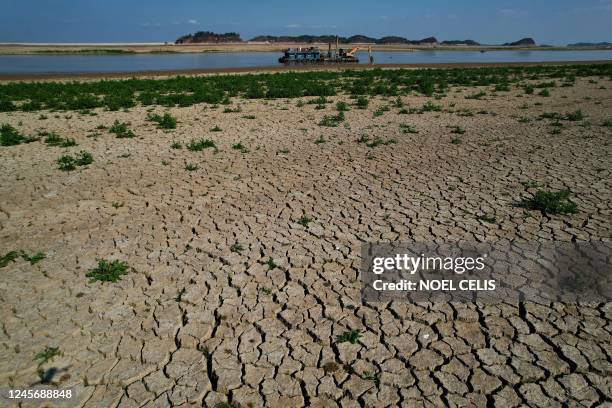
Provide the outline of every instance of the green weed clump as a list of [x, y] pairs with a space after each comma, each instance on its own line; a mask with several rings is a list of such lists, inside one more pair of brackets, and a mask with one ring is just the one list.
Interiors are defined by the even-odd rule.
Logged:
[[109, 133], [113, 133], [115, 134], [117, 138], [131, 138], [135, 137], [135, 135], [132, 130], [128, 129], [128, 125], [129, 124], [120, 122], [117, 120], [115, 120], [114, 124], [108, 129]]
[[105, 260], [100, 260], [97, 267], [90, 270], [86, 273], [86, 277], [90, 278], [90, 284], [96, 281], [107, 282], [116, 282], [120, 280], [122, 276], [128, 274], [128, 264], [122, 261], [116, 260], [110, 262]]
[[529, 208], [540, 211], [546, 214], [573, 214], [577, 213], [577, 205], [573, 202], [569, 200], [571, 193], [569, 189], [558, 191], [550, 191], [538, 190], [532, 199], [527, 202]]
[[37, 362], [39, 367], [45, 364], [50, 361], [55, 357], [61, 355], [61, 353], [58, 347], [45, 347], [45, 350], [36, 354], [33, 360]]
[[345, 102], [341, 102], [343, 101], [336, 103], [336, 110], [340, 112], [344, 112], [349, 110], [348, 104]]
[[93, 157], [90, 152], [82, 151], [75, 156], [67, 155], [62, 156], [57, 160], [60, 170], [65, 171], [69, 171], [74, 170], [78, 166], [85, 166], [91, 164], [93, 161]]
[[356, 102], [356, 106], [360, 109], [365, 109], [367, 108], [369, 104], [369, 100], [365, 97], [361, 96], [362, 97], [357, 98]]
[[214, 141], [210, 139], [206, 139], [202, 138], [203, 139], [195, 140], [191, 140], [187, 146], [187, 149], [191, 151], [201, 151], [208, 148], [216, 148], [216, 145]]
[[199, 169], [199, 166], [195, 164], [190, 164], [192, 163], [185, 165], [185, 170], [190, 171], [195, 171]]
[[318, 126], [332, 127], [336, 127], [342, 122], [345, 120], [345, 115], [343, 111], [341, 111], [336, 115], [326, 115], [324, 116]]
[[341, 343], [348, 342], [352, 344], [356, 344], [357, 342], [362, 336], [359, 332], [355, 330], [350, 330], [352, 331], [346, 331], [341, 334], [336, 336], [336, 341], [337, 343]]
[[66, 147], [77, 146], [76, 140], [67, 138], [63, 138], [54, 133], [50, 132], [41, 132], [38, 136], [46, 136], [44, 142], [49, 146]]
[[312, 222], [313, 221], [312, 218], [309, 217], [305, 215], [304, 215], [296, 222], [299, 224], [303, 226], [304, 227], [308, 227], [308, 224]]
[[9, 124], [2, 124], [0, 127], [0, 145], [5, 146], [9, 146], [18, 145], [24, 143], [30, 143], [39, 139], [35, 137], [28, 137], [21, 134], [14, 127]]
[[147, 120], [157, 123], [157, 127], [160, 129], [175, 129], [177, 126], [177, 119], [170, 114], [166, 112], [163, 116], [156, 114], [148, 114]]
[[392, 139], [384, 140], [377, 136], [370, 140], [368, 136], [363, 135], [356, 141], [359, 143], [365, 144], [367, 147], [372, 148], [382, 145], [388, 145], [395, 144], [398, 142], [394, 139]]
[[19, 256], [19, 252], [15, 251], [11, 251], [7, 253], [0, 257], [0, 268], [3, 268], [7, 266], [10, 262], [14, 262]]
[[232, 145], [232, 149], [237, 150], [238, 150], [242, 153], [248, 153], [249, 151], [247, 147], [240, 142]]

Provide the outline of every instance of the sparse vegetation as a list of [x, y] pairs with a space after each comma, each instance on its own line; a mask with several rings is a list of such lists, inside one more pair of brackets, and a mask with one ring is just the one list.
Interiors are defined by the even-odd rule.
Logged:
[[16, 251], [10, 251], [2, 256], [1, 258], [0, 256], [0, 268], [3, 268], [7, 266], [10, 262], [14, 262], [19, 256], [19, 253]]
[[238, 150], [242, 153], [248, 153], [249, 151], [247, 147], [240, 142], [232, 145], [232, 149], [237, 150]]
[[100, 260], [97, 267], [92, 269], [87, 272], [85, 276], [90, 278], [90, 284], [96, 281], [105, 282], [116, 282], [120, 280], [122, 276], [128, 274], [128, 264], [122, 261], [114, 260], [110, 262], [105, 260]]
[[55, 357], [61, 355], [61, 352], [58, 347], [45, 347], [45, 349], [34, 356], [33, 361], [37, 362], [39, 367], [45, 364], [50, 361]]
[[185, 166], [185, 170], [190, 171], [195, 171], [199, 169], [199, 165], [190, 163]]
[[214, 141], [210, 139], [204, 139], [194, 140], [192, 139], [187, 146], [187, 149], [191, 151], [201, 151], [208, 148], [215, 148], [216, 150], [216, 145]]
[[14, 127], [9, 124], [2, 124], [0, 127], [0, 145], [5, 146], [9, 146], [18, 145], [24, 143], [29, 143], [38, 140], [38, 138], [24, 136], [17, 131]]
[[239, 252], [243, 251], [244, 247], [239, 243], [235, 243], [230, 247], [230, 251], [235, 253], [239, 253]]
[[345, 120], [345, 115], [343, 111], [341, 111], [336, 115], [326, 115], [324, 116], [318, 126], [332, 127], [336, 127], [342, 122]]
[[341, 334], [336, 336], [336, 341], [337, 343], [341, 343], [348, 342], [352, 344], [356, 344], [357, 342], [362, 336], [359, 332], [355, 330], [350, 330], [352, 331], [346, 331]]
[[559, 191], [550, 191], [538, 190], [532, 199], [526, 202], [528, 208], [541, 211], [545, 214], [573, 214], [577, 213], [577, 205], [569, 199], [571, 192], [567, 189]]
[[160, 129], [175, 129], [177, 126], [177, 122], [176, 118], [169, 113], [164, 113], [163, 117], [157, 114], [148, 114], [147, 120], [157, 123], [157, 127]]
[[309, 217], [305, 215], [304, 215], [296, 222], [299, 224], [303, 226], [304, 227], [308, 227], [308, 224], [312, 222], [313, 221], [312, 218]]
[[108, 129], [109, 133], [113, 133], [115, 134], [117, 138], [131, 138], [135, 137], [135, 135], [132, 130], [128, 129], [128, 125], [129, 124], [120, 122], [117, 120], [115, 120], [114, 124]]
[[80, 151], [76, 156], [66, 155], [60, 157], [57, 161], [60, 170], [65, 171], [70, 171], [76, 169], [77, 166], [85, 166], [91, 164], [93, 161], [93, 157], [90, 152], [84, 151]]

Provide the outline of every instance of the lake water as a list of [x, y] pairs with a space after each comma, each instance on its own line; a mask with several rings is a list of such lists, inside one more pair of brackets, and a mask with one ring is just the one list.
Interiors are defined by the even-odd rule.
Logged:
[[[236, 53], [143, 54], [112, 55], [0, 55], [0, 75], [15, 74], [61, 74], [84, 73], [105, 73], [210, 69], [278, 66], [279, 52], [242, 52]], [[612, 60], [612, 50], [558, 51], [532, 50], [510, 50], [506, 51], [490, 51], [483, 53], [476, 51], [426, 51], [404, 52], [373, 52], [375, 64], [402, 64], [471, 63], [580, 61]], [[366, 64], [368, 60], [367, 52], [357, 53], [362, 64]]]

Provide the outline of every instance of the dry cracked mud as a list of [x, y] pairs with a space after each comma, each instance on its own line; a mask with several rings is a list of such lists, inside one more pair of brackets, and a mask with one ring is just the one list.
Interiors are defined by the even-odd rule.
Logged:
[[[49, 147], [42, 141], [0, 148], [0, 251], [45, 252], [46, 258], [33, 265], [19, 257], [0, 270], [0, 384], [21, 389], [45, 381], [76, 391], [70, 406], [117, 407], [215, 406], [225, 402], [246, 407], [353, 406], [609, 406], [612, 393], [612, 304], [512, 304], [405, 303], [363, 304], [360, 298], [360, 244], [365, 241], [499, 240], [611, 242], [612, 129], [601, 124], [612, 118], [612, 82], [599, 78], [580, 78], [573, 87], [552, 89], [550, 98], [524, 94], [520, 91], [488, 93], [481, 100], [465, 99], [479, 90], [454, 88], [441, 100], [419, 96], [401, 97], [406, 107], [420, 107], [428, 101], [442, 106], [444, 111], [401, 115], [394, 98], [373, 98], [368, 109], [356, 109], [348, 97], [337, 96], [322, 110], [290, 100], [232, 100], [243, 111], [224, 114], [224, 106], [199, 105], [155, 111], [172, 113], [178, 120], [178, 128], [165, 132], [146, 120], [148, 110], [141, 106], [122, 113], [96, 110], [96, 116], [62, 112], [0, 113], [0, 123], [9, 123], [28, 135], [42, 129], [77, 140], [78, 147]], [[579, 213], [571, 215], [547, 215], [519, 206], [539, 189], [570, 189]], [[102, 259], [126, 261], [131, 271], [118, 282], [91, 282], [84, 275]], [[70, 172], [58, 171], [57, 157], [82, 150], [91, 152], [95, 162]], [[587, 116], [583, 121], [563, 121], [561, 134], [551, 134], [551, 121], [538, 119], [543, 112], [569, 113], [579, 109]], [[324, 115], [334, 115], [337, 100], [351, 104], [345, 120], [336, 127], [318, 126]], [[137, 138], [119, 139], [96, 126], [110, 126], [116, 120], [129, 123]], [[191, 139], [212, 138], [218, 148], [194, 152], [184, 147]], [[40, 366], [33, 358], [47, 347], [57, 347], [61, 353]], [[356, 141], [362, 136], [396, 142], [371, 147]], [[347, 330], [361, 333], [355, 344], [336, 341]], [[450, 126], [460, 126], [466, 133], [454, 135]], [[182, 142], [182, 149], [171, 149], [172, 141]], [[241, 142], [249, 152], [231, 148]], [[382, 106], [391, 110], [373, 115]], [[418, 133], [404, 132], [408, 124]], [[199, 168], [187, 172], [187, 163]]]

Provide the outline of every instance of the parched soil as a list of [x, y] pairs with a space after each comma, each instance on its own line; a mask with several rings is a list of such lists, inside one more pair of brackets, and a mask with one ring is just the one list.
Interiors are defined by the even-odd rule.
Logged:
[[[413, 95], [401, 97], [401, 108], [394, 97], [372, 97], [367, 109], [358, 109], [347, 95], [332, 97], [322, 110], [294, 99], [260, 100], [233, 99], [231, 106], [199, 104], [184, 108], [138, 107], [125, 111], [92, 110], [96, 114], [48, 111], [0, 113], [0, 123], [9, 123], [25, 135], [35, 135], [40, 128], [79, 143], [67, 148], [48, 146], [43, 140], [0, 148], [0, 257], [9, 251], [44, 252], [47, 257], [33, 264], [19, 257], [0, 269], [0, 384], [27, 389], [42, 381], [76, 391], [72, 406], [119, 407], [215, 406], [226, 401], [241, 406], [502, 406], [602, 406], [611, 401], [611, 303], [568, 305], [500, 302], [493, 305], [469, 303], [361, 303], [360, 244], [369, 241], [609, 241], [612, 234], [611, 143], [612, 81], [600, 78], [578, 78], [574, 86], [550, 88], [551, 97], [527, 95], [521, 90], [494, 93], [491, 87], [453, 88], [441, 99]], [[578, 214], [548, 215], [519, 205], [540, 190], [556, 191], [569, 188]], [[130, 272], [117, 282], [92, 282], [84, 275], [102, 260], [127, 262]], [[65, 172], [58, 169], [57, 158], [83, 150], [92, 153], [94, 163]], [[148, 113], [171, 113], [178, 121], [177, 129], [163, 130], [147, 119]], [[337, 115], [335, 102], [346, 101], [350, 109], [336, 127], [319, 126], [324, 116]], [[111, 126], [114, 121], [127, 122], [137, 137], [120, 139], [98, 125]], [[186, 148], [191, 139], [212, 139], [217, 147], [194, 152]], [[441, 111], [401, 114], [401, 109], [422, 108], [427, 103], [441, 106]], [[40, 363], [34, 357], [48, 347], [57, 347], [60, 354]], [[350, 331], [360, 333], [354, 344], [337, 338]], [[563, 120], [541, 119], [545, 112], [559, 112]], [[571, 121], [564, 116], [579, 109], [585, 118]], [[465, 99], [482, 91], [481, 99]]]

